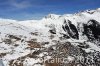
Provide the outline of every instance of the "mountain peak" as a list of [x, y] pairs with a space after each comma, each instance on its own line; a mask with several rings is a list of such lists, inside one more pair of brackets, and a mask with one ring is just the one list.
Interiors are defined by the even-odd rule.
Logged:
[[50, 14], [44, 17], [47, 19], [56, 19], [60, 17], [60, 15], [52, 14]]
[[97, 8], [98, 11], [100, 11], [100, 8]]

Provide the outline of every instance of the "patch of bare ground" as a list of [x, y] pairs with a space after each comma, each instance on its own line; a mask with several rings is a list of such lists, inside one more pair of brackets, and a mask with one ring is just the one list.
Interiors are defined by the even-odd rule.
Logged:
[[55, 37], [52, 33], [49, 37], [51, 39], [53, 39]]
[[11, 60], [9, 64], [9, 66], [23, 66], [23, 62], [21, 61], [16, 61], [18, 60], [14, 61], [16, 60]]
[[7, 34], [5, 37], [7, 38], [2, 39], [2, 43], [3, 42], [6, 44], [17, 46], [19, 45], [15, 43], [18, 41], [21, 41], [21, 36], [11, 35]]
[[57, 58], [52, 59], [46, 60], [44, 65], [47, 66], [60, 66], [60, 62], [57, 61], [60, 59]]
[[[35, 59], [38, 58], [37, 54], [38, 56], [41, 52], [42, 51], [38, 50], [32, 53], [30, 53], [24, 56], [18, 58], [14, 60], [12, 60], [9, 62], [9, 66], [24, 66], [24, 62], [26, 58], [31, 58]], [[38, 64], [38, 63], [37, 62], [37, 64]]]
[[32, 42], [30, 40], [27, 48], [33, 49], [36, 48], [41, 48], [41, 45], [37, 42]]
[[[24, 66], [24, 62], [26, 58], [35, 59], [37, 59], [41, 57], [37, 56], [44, 51], [41, 50], [37, 50], [35, 51], [30, 53], [24, 56], [18, 58], [14, 60], [9, 61], [9, 66]], [[27, 48], [39, 48], [41, 47], [39, 46], [40, 47], [33, 46], [35, 47], [31, 46]], [[37, 63], [35, 64], [43, 65], [43, 63]], [[33, 49], [29, 49], [31, 50]], [[33, 60], [33, 62], [34, 62], [34, 61]], [[33, 64], [33, 66], [34, 66], [34, 65]]]
[[21, 38], [13, 35], [9, 35], [8, 37], [12, 39], [16, 39], [17, 41], [20, 40], [21, 40]]
[[[50, 56], [54, 59], [52, 60], [53, 59], [48, 59], [44, 62], [42, 63], [41, 64], [45, 66], [77, 66], [77, 65], [74, 61], [74, 60], [70, 63], [66, 63], [58, 62], [59, 57], [61, 59], [62, 58], [66, 58], [72, 54], [75, 53], [73, 54], [80, 55], [78, 53], [80, 52], [78, 50], [79, 49], [76, 49], [73, 45], [72, 46], [70, 42], [66, 42], [64, 43], [54, 40], [53, 43], [54, 41], [55, 45], [53, 45], [47, 48], [46, 47], [42, 47], [42, 45], [49, 44], [49, 42], [43, 42], [41, 43], [36, 41], [38, 40], [35, 39], [33, 39], [29, 41], [25, 41], [27, 42], [27, 46], [29, 46], [25, 49], [34, 50], [34, 48], [39, 48], [39, 50], [37, 50], [26, 55], [22, 57], [17, 58], [16, 60], [12, 60], [9, 62], [9, 66], [24, 66], [24, 62], [26, 58], [36, 59], [41, 58], [39, 59], [46, 57], [46, 56]], [[48, 54], [41, 57], [39, 57], [39, 54], [44, 52], [47, 52]], [[77, 50], [74, 52], [73, 50]], [[40, 64], [40, 63], [36, 63], [36, 64]], [[78, 51], [77, 53], [76, 51]]]
[[[47, 66], [76, 66], [79, 64], [75, 63], [74, 57], [70, 54], [72, 54], [74, 53], [76, 55], [80, 55], [77, 53], [80, 52], [80, 50], [76, 49], [73, 45], [72, 46], [70, 42], [60, 43], [62, 42], [56, 42], [57, 44], [53, 46], [49, 46], [51, 47], [47, 48], [47, 51], [49, 55], [50, 56], [54, 59], [49, 59], [45, 61], [44, 65]], [[68, 56], [70, 56], [70, 55], [74, 58], [70, 61], [69, 59], [68, 61]], [[64, 58], [67, 59], [64, 63]], [[55, 48], [56, 49], [53, 48], [54, 46]], [[72, 50], [77, 50], [75, 51]], [[65, 63], [66, 62], [68, 63]], [[78, 51], [78, 52], [77, 52], [77, 51]]]
[[73, 61], [74, 62], [64, 64], [64, 63], [61, 62], [61, 59], [57, 58], [53, 58], [53, 59], [46, 60], [44, 64], [44, 66], [79, 66], [77, 65], [81, 66], [81, 64], [77, 64]]
[[38, 32], [32, 32], [29, 34], [33, 35], [38, 36]]
[[4, 57], [7, 53], [0, 53], [0, 57]]

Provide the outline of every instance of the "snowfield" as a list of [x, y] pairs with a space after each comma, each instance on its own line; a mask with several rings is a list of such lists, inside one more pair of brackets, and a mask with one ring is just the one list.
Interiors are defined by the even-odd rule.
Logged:
[[[0, 21], [0, 66], [62, 66], [100, 66], [100, 8], [99, 8], [95, 10], [88, 10], [84, 11], [74, 14], [68, 14], [62, 15], [50, 14], [42, 19], [40, 20], [30, 20], [20, 21], [8, 19], [5, 19], [1, 18]], [[55, 62], [55, 58], [59, 59], [60, 58], [66, 58], [67, 62], [66, 63], [62, 63], [58, 62], [58, 63]], [[48, 61], [52, 60], [53, 58], [54, 62], [52, 63], [48, 63]], [[44, 62], [42, 61], [41, 60], [41, 59], [45, 61]]]

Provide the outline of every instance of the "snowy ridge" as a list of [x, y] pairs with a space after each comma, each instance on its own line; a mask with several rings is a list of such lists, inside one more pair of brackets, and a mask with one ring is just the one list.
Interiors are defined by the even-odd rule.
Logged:
[[[100, 64], [99, 62], [100, 58], [100, 32], [99, 34], [100, 30], [100, 8], [99, 8], [95, 10], [88, 10], [74, 14], [68, 14], [62, 15], [50, 14], [42, 19], [40, 20], [32, 20], [20, 21], [8, 19], [0, 19], [0, 58], [4, 64], [4, 66], [46, 66], [42, 61], [41, 63], [41, 58], [45, 58], [45, 61], [49, 60], [49, 59], [57, 57], [60, 58], [67, 58], [68, 62], [67, 63], [63, 63], [63, 66], [65, 65], [70, 66], [70, 64], [74, 64], [72, 66], [74, 65], [79, 66], [83, 65], [84, 66], [99, 66]], [[81, 57], [81, 59], [78, 58]], [[69, 62], [71, 61], [72, 63]], [[46, 64], [46, 62], [44, 63]], [[80, 61], [82, 62], [79, 62]]]

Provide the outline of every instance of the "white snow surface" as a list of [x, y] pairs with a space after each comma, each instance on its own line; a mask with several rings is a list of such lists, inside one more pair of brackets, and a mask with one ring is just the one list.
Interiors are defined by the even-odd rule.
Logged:
[[[5, 36], [10, 35], [14, 35], [19, 37], [22, 36], [21, 38], [22, 38], [26, 41], [28, 41], [32, 39], [32, 38], [36, 38], [38, 42], [50, 42], [50, 44], [48, 45], [43, 46], [45, 47], [49, 47], [47, 46], [53, 45], [53, 44], [50, 39], [49, 36], [52, 35], [48, 32], [49, 30], [50, 29], [54, 27], [56, 29], [57, 33], [58, 34], [56, 34], [54, 39], [57, 40], [59, 40], [58, 36], [59, 37], [61, 36], [60, 33], [65, 33], [62, 28], [62, 27], [64, 20], [68, 20], [72, 21], [72, 25], [73, 23], [76, 27], [78, 24], [79, 23], [87, 23], [88, 20], [93, 19], [98, 20], [96, 21], [100, 22], [100, 8], [96, 9], [98, 10], [94, 10], [88, 11], [89, 10], [82, 12], [80, 12], [76, 14], [70, 14], [60, 15], [50, 14], [42, 19], [40, 20], [32, 20], [20, 21], [8, 19], [5, 19], [1, 18], [0, 21], [0, 53], [7, 53], [7, 55], [2, 58], [0, 59], [2, 59], [5, 66], [9, 66], [8, 61], [19, 58], [20, 57], [24, 56], [30, 53], [31, 51], [27, 49], [24, 49], [27, 47], [27, 43], [25, 42], [21, 43], [21, 41], [17, 42], [15, 42], [19, 45], [18, 47], [14, 47], [13, 45], [6, 44], [3, 42], [1, 42], [5, 39], [7, 39], [7, 37]], [[41, 61], [38, 59], [39, 60], [32, 59], [26, 58], [28, 59], [25, 59], [26, 62], [24, 63], [28, 65], [25, 66], [32, 66], [32, 64], [34, 64]], [[87, 43], [91, 46], [90, 47], [89, 49], [84, 49], [88, 52], [92, 51], [93, 50], [100, 51], [100, 48], [94, 44], [90, 43]], [[66, 41], [75, 42], [82, 42], [87, 40], [87, 38], [81, 37], [80, 36], [79, 40], [74, 40], [74, 39], [72, 40], [70, 39]], [[34, 36], [29, 33], [34, 32], [34, 33], [37, 32], [38, 34], [38, 36]], [[90, 14], [86, 12], [95, 12], [92, 14]], [[67, 58], [70, 60], [72, 60], [72, 58], [70, 57]], [[42, 55], [44, 54], [40, 54], [40, 57], [44, 56]], [[81, 25], [80, 28], [82, 27]], [[34, 50], [33, 53], [35, 50], [34, 48]], [[33, 61], [35, 62], [32, 62]]]

